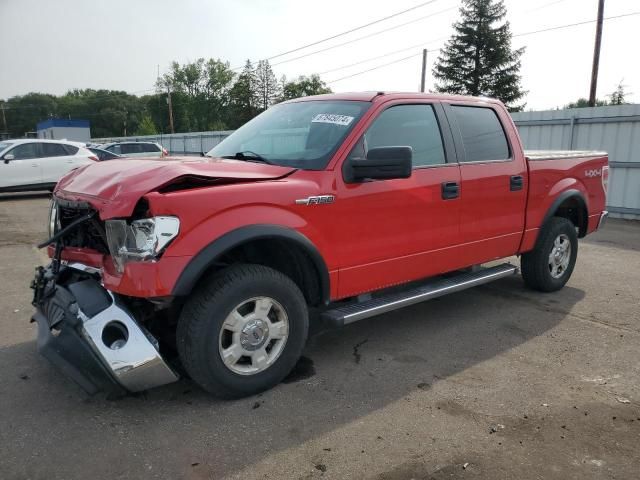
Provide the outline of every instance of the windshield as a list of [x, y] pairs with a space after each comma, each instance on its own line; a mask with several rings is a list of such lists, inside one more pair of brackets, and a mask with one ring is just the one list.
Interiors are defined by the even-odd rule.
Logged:
[[320, 170], [324, 168], [344, 139], [370, 105], [370, 102], [354, 101], [304, 101], [273, 106], [240, 128], [207, 153], [211, 157], [225, 157], [243, 159], [254, 161], [261, 158], [267, 163], [304, 169]]

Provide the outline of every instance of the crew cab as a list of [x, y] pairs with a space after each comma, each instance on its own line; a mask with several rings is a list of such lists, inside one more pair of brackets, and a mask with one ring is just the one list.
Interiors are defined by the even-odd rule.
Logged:
[[518, 273], [518, 266], [499, 260], [518, 255], [525, 285], [542, 292], [558, 291], [569, 280], [577, 259], [578, 239], [598, 229], [604, 220], [609, 161], [605, 152], [524, 152], [510, 114], [498, 100], [429, 94], [368, 92], [305, 97], [273, 106], [226, 138], [203, 158], [130, 159], [96, 163], [70, 173], [57, 184], [51, 205], [50, 238], [40, 246], [48, 248], [52, 264], [38, 268], [33, 283], [39, 350], [88, 391], [139, 391], [177, 380], [181, 370], [211, 394], [229, 398], [254, 394], [278, 384], [294, 367], [304, 347], [310, 322], [323, 321], [338, 326]]

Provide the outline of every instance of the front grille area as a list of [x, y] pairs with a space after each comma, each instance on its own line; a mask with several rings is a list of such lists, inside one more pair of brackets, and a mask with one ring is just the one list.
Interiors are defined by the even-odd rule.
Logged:
[[[108, 253], [104, 223], [99, 217], [97, 211], [92, 219], [82, 224], [64, 236], [64, 245], [68, 247], [88, 248], [103, 253]], [[76, 202], [59, 199], [57, 199], [58, 211], [58, 216], [61, 228], [64, 228], [79, 218], [95, 210], [87, 202]]]

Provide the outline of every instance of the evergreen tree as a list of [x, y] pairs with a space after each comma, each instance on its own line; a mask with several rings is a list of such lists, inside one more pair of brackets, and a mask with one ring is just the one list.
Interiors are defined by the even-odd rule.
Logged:
[[433, 71], [434, 76], [438, 80], [437, 91], [445, 93], [488, 96], [500, 99], [513, 111], [521, 110], [524, 105], [517, 103], [526, 95], [520, 84], [521, 79], [519, 72], [521, 65], [520, 59], [525, 49], [511, 50], [511, 35], [509, 22], [502, 22], [507, 13], [503, 0], [464, 0], [460, 10], [461, 20], [454, 24], [454, 33], [442, 50]]
[[626, 101], [627, 93], [625, 90], [625, 85], [623, 85], [621, 80], [614, 92], [606, 96], [610, 97], [610, 105], [622, 105], [627, 103]]
[[276, 102], [280, 95], [281, 87], [268, 61], [268, 60], [260, 61], [258, 62], [255, 74], [255, 94], [257, 106], [263, 111]]
[[141, 135], [139, 136], [148, 135], [154, 135], [158, 133], [155, 125], [150, 115], [144, 114], [141, 119], [136, 132], [135, 135]]
[[259, 107], [256, 102], [257, 98], [256, 77], [255, 71], [251, 62], [248, 59], [245, 66], [236, 79], [229, 93], [229, 107], [228, 111], [229, 117], [226, 123], [233, 129], [237, 128], [250, 120], [259, 113]]

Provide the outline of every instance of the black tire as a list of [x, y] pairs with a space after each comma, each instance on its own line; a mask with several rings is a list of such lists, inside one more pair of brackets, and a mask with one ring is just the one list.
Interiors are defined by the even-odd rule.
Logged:
[[[568, 281], [573, 271], [576, 262], [578, 249], [578, 240], [575, 226], [570, 220], [560, 217], [552, 217], [542, 228], [534, 249], [522, 255], [521, 260], [521, 266], [522, 276], [526, 285], [533, 289], [544, 292], [552, 292], [561, 289]], [[562, 235], [567, 237], [571, 248], [568, 265], [556, 277], [552, 275], [549, 258], [554, 247], [554, 242]]]
[[[275, 270], [261, 265], [237, 264], [229, 267], [209, 277], [198, 286], [187, 301], [180, 316], [177, 329], [177, 346], [179, 355], [185, 369], [193, 380], [205, 390], [221, 398], [238, 398], [255, 394], [273, 387], [282, 381], [293, 368], [300, 357], [308, 335], [308, 312], [304, 297], [298, 287], [290, 278]], [[239, 305], [250, 298], [265, 296], [277, 301], [288, 317], [288, 335], [281, 352], [271, 365], [261, 372], [245, 375], [234, 372], [224, 363], [219, 348], [222, 328], [226, 318]]]

